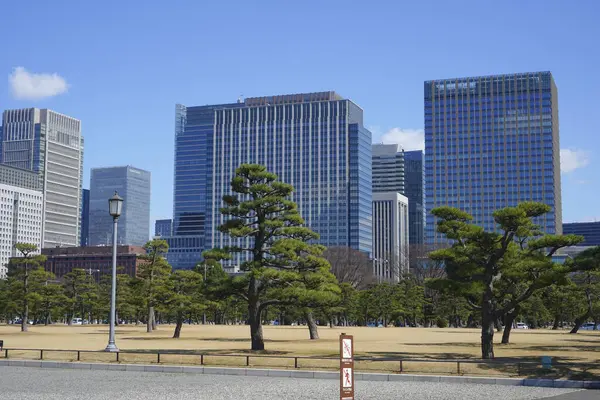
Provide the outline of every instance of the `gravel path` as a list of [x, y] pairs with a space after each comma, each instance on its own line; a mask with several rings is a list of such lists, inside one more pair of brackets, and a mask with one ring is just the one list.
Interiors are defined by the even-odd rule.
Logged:
[[[279, 399], [312, 399], [316, 400], [331, 399], [338, 399], [338, 380], [328, 380], [234, 376], [105, 371], [24, 368], [14, 367], [0, 367], [0, 399], [5, 400], [31, 400], [35, 399], [56, 400], [61, 399], [108, 400], [125, 399], [129, 400], [148, 399], [158, 400], [205, 399], [211, 400], [232, 399], [258, 400]], [[487, 385], [404, 382], [357, 382], [356, 398], [360, 400], [391, 399], [459, 399], [463, 400], [494, 399], [536, 399], [557, 396], [575, 391], [567, 389], [537, 388]]]

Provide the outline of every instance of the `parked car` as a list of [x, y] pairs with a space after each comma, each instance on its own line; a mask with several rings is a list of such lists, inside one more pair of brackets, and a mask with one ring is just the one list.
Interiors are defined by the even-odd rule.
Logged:
[[529, 326], [526, 324], [522, 322], [520, 322], [516, 324], [516, 329], [529, 329]]
[[82, 325], [83, 323], [83, 322], [81, 318], [73, 318], [71, 322], [72, 325]]
[[[594, 330], [595, 324], [592, 322], [587, 322], [589, 323], [584, 323], [580, 328], [580, 330]], [[600, 325], [599, 323], [596, 327], [596, 330], [600, 330]]]

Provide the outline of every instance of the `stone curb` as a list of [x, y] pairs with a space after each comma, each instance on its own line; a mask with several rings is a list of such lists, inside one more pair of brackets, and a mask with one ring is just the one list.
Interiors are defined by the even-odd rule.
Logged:
[[[51, 361], [18, 360], [0, 360], [0, 366], [73, 369], [148, 372], [228, 375], [321, 379], [339, 379], [339, 373], [328, 371], [288, 370], [270, 369], [186, 366], [156, 365], [104, 363], [61, 362]], [[600, 389], [600, 381], [584, 381], [522, 378], [505, 378], [458, 376], [445, 376], [402, 374], [389, 374], [356, 372], [355, 381], [425, 382], [460, 383], [496, 385], [542, 387], [592, 389]]]

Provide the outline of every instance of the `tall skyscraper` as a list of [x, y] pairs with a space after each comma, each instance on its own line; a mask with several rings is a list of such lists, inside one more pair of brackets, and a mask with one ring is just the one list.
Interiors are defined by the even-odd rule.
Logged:
[[[363, 125], [363, 111], [357, 105], [333, 92], [299, 94], [250, 98], [236, 103], [195, 107], [176, 106], [173, 235], [177, 238], [172, 240], [168, 258], [174, 267], [189, 268], [200, 260], [202, 250], [229, 244], [229, 239], [217, 230], [224, 220], [219, 212], [223, 195], [231, 193], [230, 182], [238, 166], [243, 163], [256, 163], [265, 165], [269, 171], [276, 173], [281, 181], [291, 184], [296, 188], [292, 198], [298, 205], [299, 210], [307, 225], [321, 235], [320, 243], [329, 246], [347, 246], [370, 254], [372, 249], [371, 158], [371, 134]], [[231, 261], [239, 265], [241, 257]]]
[[114, 195], [115, 191], [124, 199], [122, 213], [118, 222], [118, 244], [143, 246], [149, 239], [150, 227], [150, 212], [151, 176], [150, 172], [129, 166], [96, 168], [91, 170], [90, 193], [89, 246], [112, 245], [113, 220], [108, 211], [108, 199]]
[[420, 149], [415, 151], [404, 151], [404, 160], [405, 190], [403, 194], [407, 197], [409, 210], [409, 241], [411, 245], [420, 245], [424, 244], [425, 236], [425, 208], [424, 201], [425, 179], [423, 153]]
[[0, 279], [5, 279], [7, 270], [6, 266], [10, 258], [18, 255], [14, 244], [23, 243], [33, 244], [41, 248], [42, 238], [43, 197], [37, 173], [0, 164], [0, 207], [1, 211], [0, 218]]
[[372, 144], [372, 171], [373, 193], [394, 192], [398, 192], [404, 195], [405, 187], [405, 173], [404, 152], [402, 148], [399, 144]]
[[372, 144], [372, 169], [373, 193], [397, 192], [407, 197], [409, 210], [409, 244], [424, 244], [424, 227], [425, 221], [424, 202], [424, 184], [423, 151], [404, 151], [400, 144]]
[[37, 172], [44, 196], [42, 247], [71, 246], [79, 246], [80, 236], [81, 195], [83, 170], [83, 152], [84, 142], [81, 133], [81, 124], [79, 120], [47, 109], [28, 108], [3, 111], [3, 116], [0, 157], [0, 163]]
[[155, 223], [155, 236], [168, 237], [172, 235], [172, 219], [162, 219], [160, 220], [156, 220]]
[[426, 204], [427, 216], [426, 237], [429, 244], [443, 243], [446, 239], [435, 230], [435, 219], [430, 213], [433, 208], [444, 205], [460, 208], [473, 216], [473, 222], [488, 230], [496, 229], [492, 214], [497, 209], [527, 201], [543, 202], [552, 208], [551, 212], [536, 221], [546, 233], [557, 234], [562, 233], [562, 221], [557, 88], [550, 72], [537, 72], [428, 81], [424, 84], [425, 116]]
[[396, 191], [373, 193], [373, 273], [379, 282], [391, 281], [398, 282], [401, 276], [409, 271], [409, 209], [408, 199]]
[[89, 238], [89, 216], [90, 194], [90, 189], [82, 189], [82, 197], [81, 216], [80, 221], [81, 219], [81, 225], [80, 246], [84, 247], [88, 246]]

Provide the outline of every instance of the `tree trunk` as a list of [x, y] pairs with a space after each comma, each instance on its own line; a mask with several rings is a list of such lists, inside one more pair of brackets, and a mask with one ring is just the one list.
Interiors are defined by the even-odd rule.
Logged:
[[509, 344], [509, 340], [514, 321], [516, 318], [519, 312], [520, 311], [518, 305], [515, 309], [510, 312], [506, 314], [504, 330], [501, 343], [504, 344]]
[[585, 314], [577, 318], [576, 318], [574, 326], [570, 332], [572, 334], [576, 334], [583, 323], [587, 321], [587, 320], [592, 314], [592, 300], [590, 290], [586, 290], [586, 295], [588, 306], [586, 311]]
[[310, 339], [310, 340], [314, 340], [319, 339], [318, 328], [313, 316], [312, 311], [308, 310], [304, 313], [305, 318], [307, 321], [307, 325], [309, 329]]
[[496, 319], [494, 314], [491, 300], [491, 296], [486, 293], [483, 300], [481, 313], [482, 313], [481, 343], [482, 359], [494, 359], [493, 339], [494, 335], [494, 323]]
[[249, 301], [248, 309], [250, 330], [251, 338], [251, 350], [256, 351], [260, 351], [264, 350], [264, 342], [261, 318], [262, 313], [258, 301]]
[[28, 330], [29, 307], [28, 306], [28, 274], [27, 263], [25, 269], [23, 295], [24, 293], [23, 304], [23, 309], [21, 325], [21, 332], [27, 332]]
[[503, 329], [502, 325], [501, 318], [496, 318], [494, 322], [495, 328], [497, 332], [501, 332]]
[[148, 308], [147, 328], [147, 333], [151, 333], [153, 331], [154, 323], [153, 325], [154, 313], [154, 308], [155, 307], [151, 306], [149, 307]]
[[558, 316], [557, 314], [554, 319], [553, 324], [552, 330], [557, 330], [559, 326], [560, 318], [559, 314]]
[[182, 313], [178, 313], [176, 321], [176, 325], [174, 333], [173, 338], [180, 338], [180, 335], [183, 323], [183, 317]]
[[156, 314], [158, 314], [154, 311], [154, 307], [152, 307], [152, 328], [153, 330], [157, 330], [158, 329], [157, 325], [157, 321]]

